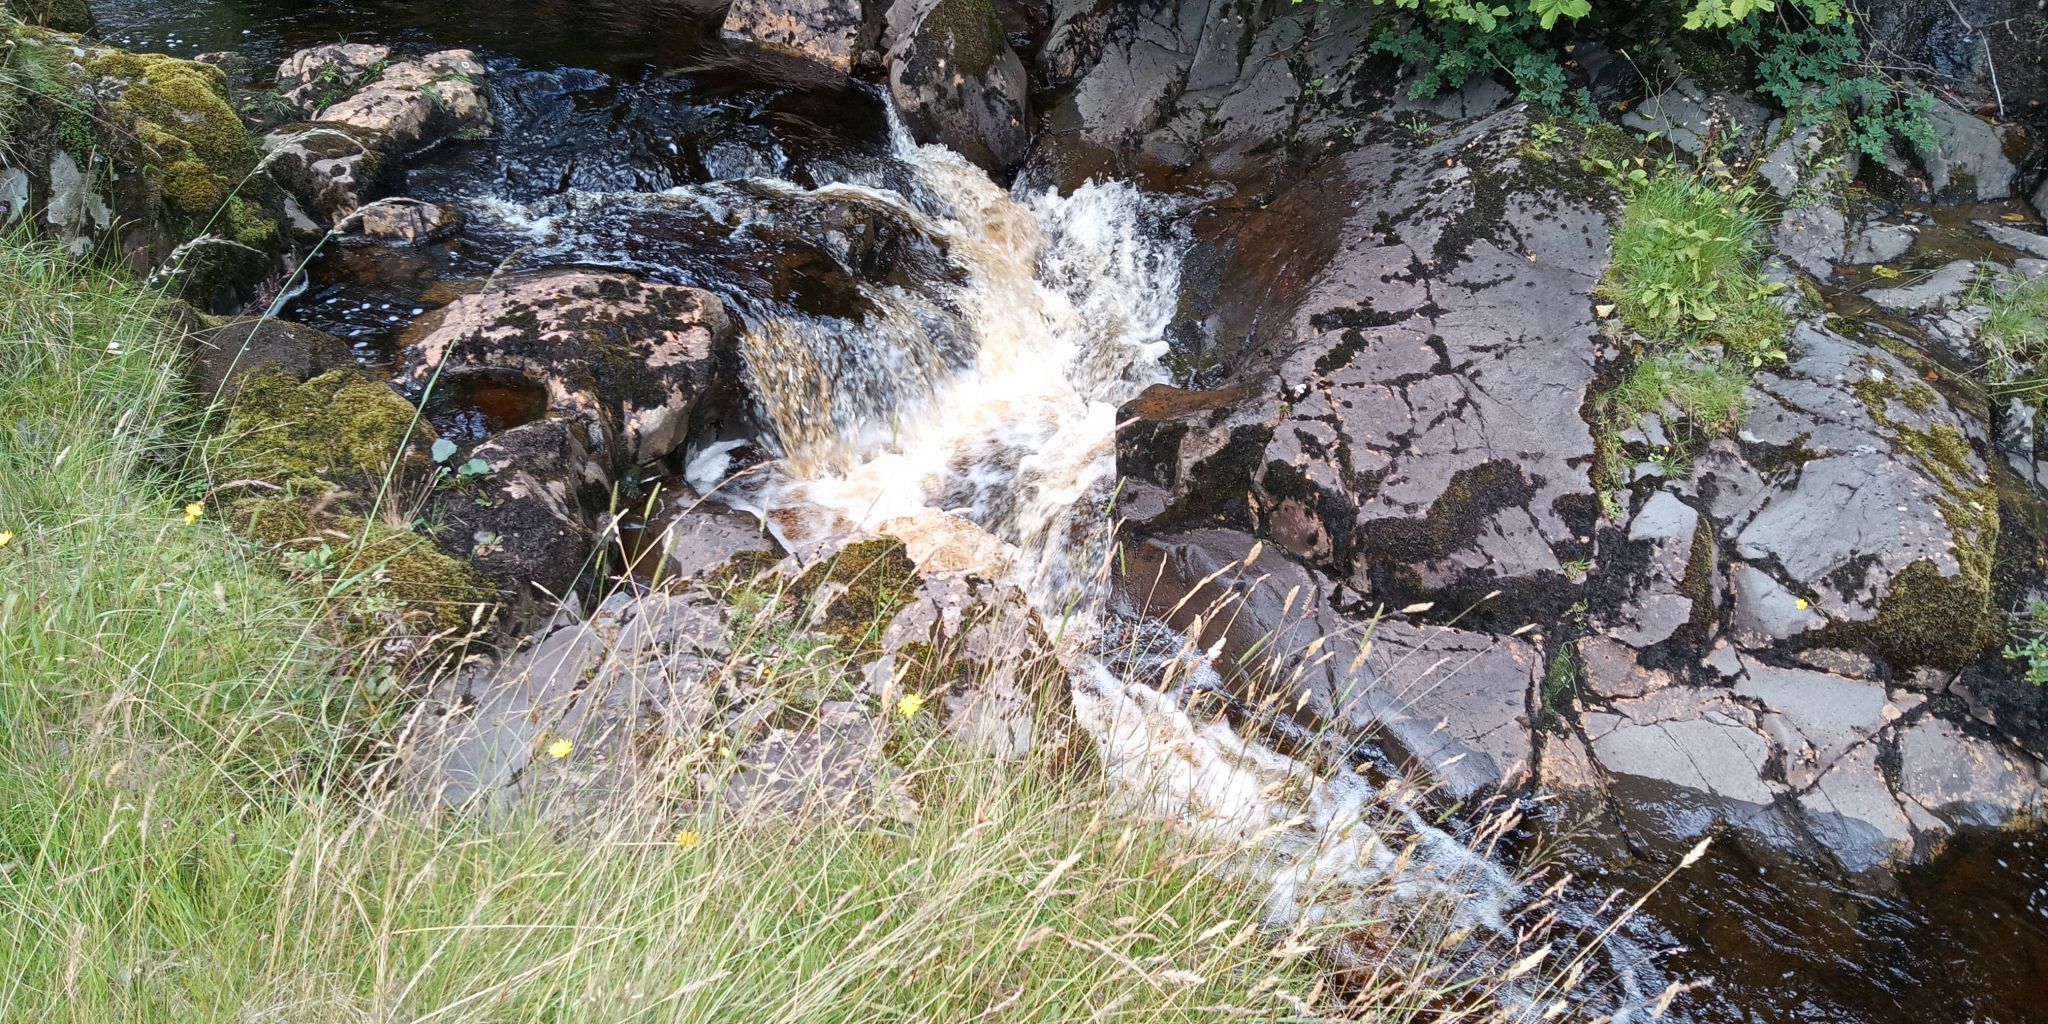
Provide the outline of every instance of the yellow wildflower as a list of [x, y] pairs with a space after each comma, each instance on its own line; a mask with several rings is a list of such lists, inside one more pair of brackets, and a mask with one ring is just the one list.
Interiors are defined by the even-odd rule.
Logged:
[[204, 502], [195, 501], [187, 504], [184, 509], [184, 523], [189, 526], [197, 522], [202, 516], [204, 512]]
[[6, 547], [13, 541], [15, 534], [11, 531], [0, 531], [0, 548]]
[[568, 756], [574, 748], [573, 742], [566, 738], [558, 738], [546, 747], [546, 754], [551, 758], [559, 760]]
[[1810, 606], [1810, 602], [1804, 598], [1798, 598], [1795, 602], [1796, 607], [1800, 610], [1807, 610]]
[[924, 706], [926, 698], [919, 694], [909, 693], [900, 698], [896, 705], [896, 712], [906, 719], [915, 717]]
[[684, 850], [691, 850], [700, 844], [701, 838], [697, 831], [690, 829], [684, 829], [675, 833], [674, 841], [677, 846]]

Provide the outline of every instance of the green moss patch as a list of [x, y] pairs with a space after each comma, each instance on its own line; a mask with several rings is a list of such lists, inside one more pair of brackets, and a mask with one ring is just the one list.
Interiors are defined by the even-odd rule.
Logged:
[[335, 370], [301, 383], [279, 368], [259, 369], [244, 377], [222, 433], [229, 439], [224, 453], [237, 475], [269, 481], [297, 492], [324, 492], [333, 485], [376, 490], [387, 478], [401, 478], [428, 471], [435, 433], [411, 403], [383, 383], [356, 369]]
[[445, 553], [423, 535], [330, 510], [322, 498], [303, 494], [249, 498], [235, 505], [230, 518], [239, 532], [272, 548], [291, 574], [310, 577], [342, 593], [362, 613], [358, 628], [375, 626], [378, 612], [394, 612], [403, 623], [437, 633], [466, 633], [483, 620], [477, 610], [495, 602], [498, 589], [465, 562]]

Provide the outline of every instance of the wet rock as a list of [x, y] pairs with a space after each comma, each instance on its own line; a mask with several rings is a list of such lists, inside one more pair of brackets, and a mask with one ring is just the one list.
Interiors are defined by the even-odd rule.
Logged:
[[733, 0], [723, 23], [723, 32], [727, 38], [751, 42], [799, 56], [843, 73], [851, 72], [865, 50], [874, 47], [876, 32], [875, 20], [865, 17], [864, 7], [881, 7], [881, 0], [743, 0]]
[[897, 786], [884, 751], [885, 733], [863, 709], [849, 702], [829, 702], [820, 707], [816, 722], [799, 729], [774, 729], [739, 753], [740, 769], [716, 798], [721, 811], [745, 819], [792, 819], [821, 822], [878, 817], [902, 818], [915, 813], [908, 793]]
[[665, 573], [677, 579], [694, 580], [725, 566], [741, 555], [751, 552], [780, 556], [780, 548], [755, 516], [727, 508], [685, 487], [681, 493], [669, 498], [670, 507], [684, 510], [665, 529], [659, 542], [664, 557]]
[[1749, 709], [1717, 692], [1675, 686], [1635, 700], [1615, 701], [1612, 712], [1590, 711], [1581, 721], [1593, 759], [1608, 780], [1608, 791], [1622, 817], [1640, 831], [1676, 840], [1702, 835], [1719, 822], [1740, 826], [1769, 838], [1787, 841], [1791, 833], [1773, 805], [1783, 788], [1764, 779], [1773, 750]]
[[2027, 231], [1990, 221], [1976, 221], [1972, 223], [1993, 240], [2001, 244], [2042, 259], [2048, 259], [2048, 236]]
[[[565, 820], [593, 820], [626, 804], [667, 799], [667, 788], [656, 783], [661, 752], [696, 742], [712, 712], [712, 672], [728, 657], [724, 611], [717, 599], [701, 592], [670, 594], [658, 592], [640, 596], [584, 622], [566, 622], [545, 633], [529, 649], [469, 666], [436, 686], [409, 723], [400, 776], [408, 790], [426, 800], [450, 806], [526, 806]], [[559, 759], [546, 753], [556, 740], [568, 740], [571, 749]]]
[[385, 184], [393, 163], [382, 150], [382, 137], [374, 132], [334, 123], [309, 123], [282, 127], [263, 138], [264, 161], [272, 177], [310, 210], [330, 222], [341, 220], [375, 195]]
[[1682, 627], [1719, 605], [1715, 563], [1716, 549], [1710, 538], [1700, 535], [1701, 521], [1698, 512], [1669, 491], [1659, 491], [1646, 502], [1629, 526], [1628, 542], [1648, 549], [1639, 569], [1631, 574], [1627, 594], [1599, 613], [1600, 628], [1610, 637], [1637, 648], [1658, 644], [1672, 637]]
[[[1422, 150], [1382, 143], [1345, 155], [1304, 181], [1298, 200], [1282, 196], [1264, 216], [1305, 218], [1336, 245], [1292, 231], [1271, 240], [1283, 251], [1244, 247], [1225, 269], [1215, 331], [1234, 341], [1241, 321], [1252, 339], [1247, 350], [1215, 354], [1237, 370], [1222, 412], [1195, 410], [1152, 419], [1137, 402], [1125, 410], [1118, 465], [1129, 475], [1157, 478], [1170, 492], [1165, 519], [1211, 515], [1242, 516], [1257, 532], [1371, 598], [1397, 606], [1420, 598], [1467, 604], [1498, 588], [1524, 619], [1540, 617], [1546, 599], [1566, 603], [1560, 551], [1581, 552], [1597, 503], [1589, 475], [1593, 439], [1579, 412], [1592, 381], [1598, 329], [1590, 295], [1608, 255], [1607, 189], [1556, 163], [1533, 164], [1521, 148], [1529, 116], [1520, 110], [1494, 115]], [[1324, 256], [1328, 263], [1288, 269], [1288, 261]]]
[[2037, 214], [2048, 219], [2048, 178], [2044, 178], [2042, 182], [2032, 194], [2032, 204]]
[[1847, 256], [1845, 243], [1846, 221], [1842, 213], [1831, 206], [1805, 206], [1786, 210], [1773, 231], [1773, 239], [1781, 255], [1806, 272], [1824, 280], [1832, 276], [1834, 265], [1843, 262]]
[[1930, 188], [1938, 201], [1957, 202], [1987, 201], [2012, 197], [2017, 167], [2006, 153], [2005, 131], [1947, 103], [1937, 101], [1925, 115], [1935, 137], [1932, 148], [1913, 144], [1921, 163], [1928, 170]]
[[1983, 410], [1964, 411], [1920, 379], [1914, 369], [1880, 346], [1847, 338], [1810, 322], [1793, 329], [1789, 364], [1754, 378], [1761, 396], [1738, 433], [1744, 443], [1789, 460], [1768, 476], [1723, 473], [1717, 460], [1702, 460], [1697, 484], [1715, 494], [1715, 513], [1737, 556], [1750, 566], [1737, 572], [1737, 640], [1750, 644], [1814, 625], [1801, 608], [1788, 609], [1771, 579], [1808, 599], [1836, 637], [1856, 637], [1897, 666], [1967, 663], [1987, 645], [1992, 556], [1998, 536], [1997, 502], [1981, 455]]
[[307, 117], [315, 116], [328, 105], [346, 96], [389, 63], [390, 47], [375, 44], [343, 43], [318, 46], [299, 51], [281, 63], [276, 74], [277, 87], [284, 101]]
[[445, 239], [461, 227], [458, 215], [447, 207], [408, 198], [386, 198], [361, 206], [337, 224], [335, 229], [372, 240], [405, 245], [415, 245]]
[[1660, 133], [1670, 143], [1695, 157], [1704, 154], [1709, 144], [1728, 145], [1739, 151], [1754, 146], [1757, 139], [1763, 138], [1770, 121], [1769, 111], [1741, 94], [1711, 92], [1687, 77], [1680, 77], [1671, 88], [1630, 108], [1620, 119], [1624, 125], [1639, 131]]
[[609, 466], [590, 454], [584, 435], [565, 420], [545, 420], [516, 426], [492, 437], [468, 452], [461, 462], [480, 461], [484, 470], [472, 481], [438, 495], [439, 542], [451, 553], [468, 559], [498, 586], [508, 628], [543, 619], [592, 580], [597, 522], [592, 510], [608, 508], [613, 477]]
[[921, 142], [941, 142], [986, 169], [1000, 171], [1021, 164], [1030, 140], [1029, 85], [1023, 64], [1006, 39], [990, 0], [899, 0], [889, 9], [884, 38], [891, 96], [909, 131]]
[[1976, 266], [1972, 261], [1958, 260], [1945, 265], [1923, 280], [1902, 286], [1867, 290], [1863, 294], [1866, 299], [1888, 309], [1904, 312], [1949, 308], [1957, 304], [1975, 277]]
[[[1179, 604], [1174, 626], [1203, 626], [1194, 639], [1199, 646], [1222, 641], [1231, 657], [1253, 659], [1243, 666], [1257, 678], [1275, 681], [1280, 702], [1354, 739], [1379, 741], [1405, 767], [1430, 775], [1459, 799], [1525, 778], [1532, 769], [1533, 743], [1528, 711], [1544, 670], [1540, 651], [1524, 640], [1384, 619], [1367, 630], [1338, 609], [1332, 584], [1268, 545], [1251, 558], [1254, 539], [1232, 530], [1200, 530], [1153, 539], [1140, 562], [1156, 559], [1156, 570], [1146, 569], [1141, 594], [1157, 613]], [[1225, 611], [1197, 624], [1193, 616], [1215, 602]]]
[[418, 59], [386, 65], [376, 80], [322, 109], [313, 121], [344, 124], [381, 134], [386, 154], [403, 155], [459, 134], [487, 132], [492, 127], [492, 115], [482, 87], [486, 70], [470, 50], [451, 50], [432, 53]]
[[557, 269], [495, 278], [489, 290], [462, 297], [422, 319], [407, 332], [406, 380], [421, 389], [437, 378], [446, 385], [470, 374], [516, 374], [546, 390], [549, 414], [574, 423], [593, 456], [615, 466], [661, 458], [683, 442], [693, 409], [719, 375], [735, 344], [735, 329], [718, 298], [698, 289], [643, 282], [627, 273]]
[[1954, 723], [1926, 716], [1902, 731], [1899, 740], [1899, 792], [1923, 810], [1955, 825], [2000, 826], [2024, 814], [2037, 813], [2048, 805], [2048, 793], [2044, 793], [2039, 765], [2006, 745], [1979, 738]]
[[329, 334], [289, 321], [264, 317], [232, 319], [213, 327], [195, 322], [186, 336], [192, 352], [191, 372], [194, 393], [206, 402], [218, 399], [232, 401], [242, 376], [272, 368], [295, 380], [304, 381], [334, 369], [355, 364], [347, 344]]
[[1896, 224], [1876, 223], [1868, 226], [1858, 233], [1847, 256], [1848, 263], [1863, 265], [1886, 262], [1898, 259], [1909, 251], [1916, 236], [1910, 227]]
[[1862, 744], [1825, 767], [1816, 785], [1797, 799], [1810, 834], [1848, 870], [1860, 873], [1906, 858], [1913, 851], [1915, 832], [1911, 821], [1887, 783], [1878, 761], [1879, 751], [1875, 744]]

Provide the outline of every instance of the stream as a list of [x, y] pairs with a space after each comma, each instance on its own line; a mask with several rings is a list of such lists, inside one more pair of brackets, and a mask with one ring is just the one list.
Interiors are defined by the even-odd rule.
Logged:
[[[578, 264], [616, 267], [717, 292], [744, 326], [742, 348], [767, 434], [702, 446], [685, 461], [692, 483], [715, 486], [737, 464], [773, 463], [732, 499], [765, 517], [792, 552], [885, 526], [911, 546], [969, 546], [983, 567], [1019, 582], [1049, 621], [1073, 619], [1067, 656], [1081, 717], [1105, 748], [1107, 764], [1170, 811], [1200, 799], [1222, 831], [1259, 819], [1262, 788], [1294, 762], [1262, 747], [1250, 758], [1226, 725], [1191, 719], [1101, 651], [1135, 627], [1115, 614], [1106, 575], [1117, 406], [1162, 380], [1191, 198], [1145, 193], [1126, 183], [1093, 183], [1066, 195], [1006, 191], [955, 154], [910, 143], [873, 91], [740, 61], [717, 42], [717, 14], [679, 0], [493, 1], [104, 0], [94, 5], [106, 38], [117, 45], [184, 55], [232, 48], [265, 69], [299, 47], [340, 40], [476, 48], [489, 63], [497, 136], [448, 143], [411, 162], [399, 193], [460, 208], [466, 226], [452, 240], [419, 248], [327, 247], [282, 314], [345, 338], [365, 365], [390, 371], [409, 323], [495, 271]], [[1729, 838], [1653, 896], [1609, 948], [1617, 1006], [1673, 980], [1714, 979], [1668, 1014], [1693, 1022], [2048, 1022], [2048, 840], [2022, 833], [1963, 834], [1928, 865], [1856, 880]], [[1545, 805], [1484, 857], [1453, 840], [1470, 822], [1439, 829], [1409, 813], [1439, 891], [1463, 893], [1460, 923], [1500, 928], [1518, 862], [1540, 849], [1571, 873], [1581, 929], [1611, 891], [1625, 904], [1650, 888], [1683, 854], [1576, 829], [1570, 812]], [[541, 414], [531, 394], [512, 390], [443, 396], [427, 410], [445, 436], [472, 440]], [[1355, 834], [1317, 834], [1275, 854], [1275, 877], [1309, 870], [1335, 846], [1360, 863], [1375, 862]], [[1320, 826], [1349, 819], [1374, 793], [1349, 775], [1319, 785], [1310, 799]], [[1315, 912], [1287, 902], [1286, 884], [1273, 882], [1276, 917]], [[1219, 685], [1197, 658], [1178, 669], [1201, 685]], [[1180, 761], [1153, 754], [1162, 731], [1171, 733]], [[1184, 655], [1167, 639], [1147, 674]]]

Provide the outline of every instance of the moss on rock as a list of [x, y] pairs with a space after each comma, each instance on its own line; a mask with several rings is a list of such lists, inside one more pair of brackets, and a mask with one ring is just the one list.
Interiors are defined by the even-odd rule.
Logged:
[[88, 34], [97, 32], [96, 20], [86, 0], [5, 0], [0, 9], [30, 24], [63, 32]]
[[332, 510], [322, 498], [304, 495], [252, 497], [237, 504], [229, 517], [238, 531], [283, 553], [326, 550], [328, 555], [302, 568], [330, 584], [346, 582], [341, 592], [362, 611], [363, 626], [372, 626], [375, 611], [390, 605], [405, 624], [439, 633], [464, 633], [481, 621], [477, 608], [494, 603], [498, 590], [467, 563], [444, 552], [420, 534]]
[[878, 653], [881, 630], [910, 599], [922, 581], [902, 542], [892, 537], [851, 544], [832, 557], [809, 568], [791, 583], [791, 593], [806, 605], [824, 596], [814, 627], [834, 638], [842, 649], [854, 655]]
[[193, 234], [215, 216], [258, 161], [257, 148], [230, 103], [225, 74], [215, 66], [162, 55], [112, 50], [93, 55], [84, 65], [90, 76], [118, 81], [122, 86], [105, 110], [115, 125], [128, 125], [139, 147], [134, 162], [162, 195], [169, 213], [182, 220], [181, 226]]
[[226, 454], [240, 475], [266, 480], [298, 492], [323, 491], [336, 484], [348, 487], [378, 487], [395, 466], [401, 475], [426, 472], [431, 466], [430, 448], [437, 435], [412, 404], [383, 383], [356, 369], [333, 370], [302, 383], [275, 366], [258, 369], [243, 378], [223, 431], [229, 440]]

